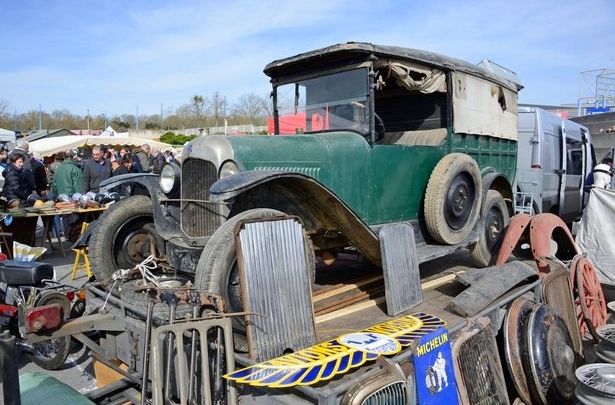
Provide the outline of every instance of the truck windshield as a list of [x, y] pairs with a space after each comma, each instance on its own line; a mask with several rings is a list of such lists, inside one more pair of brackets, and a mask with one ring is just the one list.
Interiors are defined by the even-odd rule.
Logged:
[[359, 68], [286, 84], [276, 87], [279, 130], [279, 134], [286, 134], [307, 133], [334, 130], [351, 130], [365, 135], [369, 135], [369, 110], [367, 101], [368, 87], [367, 69]]

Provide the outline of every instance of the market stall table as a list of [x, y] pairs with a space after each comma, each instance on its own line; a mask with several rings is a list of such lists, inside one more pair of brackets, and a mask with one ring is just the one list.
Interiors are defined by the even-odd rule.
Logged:
[[[12, 234], [12, 240], [23, 244], [32, 246], [36, 246], [36, 229], [39, 217], [43, 225], [43, 235], [41, 241], [41, 246], [46, 239], [53, 250], [52, 232], [63, 255], [65, 256], [64, 248], [60, 236], [60, 232], [54, 219], [55, 216], [62, 216], [75, 214], [79, 214], [82, 218], [83, 222], [90, 222], [98, 218], [99, 215], [107, 209], [107, 205], [102, 207], [82, 208], [78, 207], [74, 208], [58, 209], [41, 209], [37, 211], [30, 209], [24, 213], [14, 216], [11, 225], [4, 225], [0, 231], [6, 232]], [[0, 214], [11, 214], [11, 212], [4, 211]]]

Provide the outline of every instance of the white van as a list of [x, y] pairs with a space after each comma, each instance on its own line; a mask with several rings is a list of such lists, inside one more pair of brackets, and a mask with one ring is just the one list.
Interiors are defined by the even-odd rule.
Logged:
[[519, 134], [516, 185], [517, 194], [515, 204], [516, 212], [541, 213], [552, 213], [558, 215], [568, 224], [579, 219], [588, 197], [584, 190], [585, 180], [594, 167], [596, 159], [591, 144], [591, 137], [588, 128], [539, 108], [520, 107], [518, 116], [519, 124]]

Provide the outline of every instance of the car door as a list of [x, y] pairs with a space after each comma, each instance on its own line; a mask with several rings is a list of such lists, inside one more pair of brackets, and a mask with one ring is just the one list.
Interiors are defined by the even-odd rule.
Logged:
[[587, 152], [580, 131], [571, 128], [567, 128], [565, 121], [562, 121], [562, 163], [559, 211], [560, 216], [568, 222], [576, 218], [580, 213], [582, 209], [584, 161]]

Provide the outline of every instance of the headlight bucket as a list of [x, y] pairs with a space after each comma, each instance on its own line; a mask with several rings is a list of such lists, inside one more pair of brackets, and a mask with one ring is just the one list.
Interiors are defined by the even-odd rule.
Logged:
[[161, 189], [163, 193], [168, 194], [178, 189], [180, 182], [180, 169], [178, 165], [174, 163], [168, 163], [163, 166], [160, 174], [159, 183]]
[[240, 168], [239, 167], [234, 161], [230, 160], [228, 160], [222, 164], [219, 170], [219, 179], [223, 179], [223, 178], [231, 176], [240, 172]]

